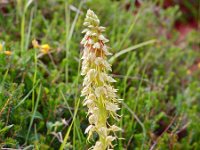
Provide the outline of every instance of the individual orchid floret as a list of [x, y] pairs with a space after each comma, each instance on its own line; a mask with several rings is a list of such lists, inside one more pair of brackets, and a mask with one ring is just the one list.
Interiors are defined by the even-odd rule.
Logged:
[[100, 26], [100, 22], [96, 14], [92, 10], [88, 10], [83, 25], [87, 27], [81, 32], [86, 34], [85, 35], [81, 42], [84, 48], [83, 50], [81, 75], [85, 76], [83, 83], [83, 87], [81, 96], [84, 96], [85, 98], [83, 102], [83, 105], [88, 107], [88, 119], [90, 124], [85, 131], [88, 135], [88, 140], [92, 137], [93, 133], [98, 133], [98, 140], [95, 145], [90, 148], [92, 150], [105, 150], [109, 149], [109, 150], [113, 149], [112, 142], [117, 138], [114, 133], [121, 130], [120, 128], [115, 125], [110, 125], [109, 121], [109, 117], [116, 119], [120, 118], [117, 112], [120, 108], [119, 107], [119, 100], [116, 94], [117, 91], [112, 85], [112, 83], [117, 81], [107, 74], [108, 71], [112, 71], [111, 66], [107, 60], [107, 56], [111, 54], [108, 47], [106, 44], [109, 40], [102, 34], [105, 30], [105, 27]]

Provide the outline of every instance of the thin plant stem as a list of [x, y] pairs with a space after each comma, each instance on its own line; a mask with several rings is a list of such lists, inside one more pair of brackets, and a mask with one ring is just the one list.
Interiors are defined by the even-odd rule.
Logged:
[[31, 119], [29, 126], [28, 131], [26, 138], [26, 142], [25, 142], [26, 144], [30, 133], [31, 127], [33, 123], [34, 117], [35, 119], [35, 115], [39, 102], [40, 98], [41, 90], [42, 85], [40, 84], [37, 98], [35, 107], [34, 108], [34, 109]]
[[24, 50], [24, 46], [25, 32], [25, 11], [23, 11], [21, 23], [21, 51], [20, 55], [22, 55]]
[[69, 38], [70, 22], [70, 13], [69, 4], [66, 0], [65, 5], [65, 23], [66, 21], [65, 25], [66, 23], [65, 30], [66, 34], [65, 47], [65, 58], [67, 62], [66, 61], [65, 68], [65, 82], [68, 83], [69, 67], [68, 69], [69, 54]]
[[[33, 84], [33, 88], [35, 84], [37, 79], [37, 53], [35, 50], [34, 59], [34, 71]], [[34, 107], [35, 103], [34, 105], [35, 101], [34, 103], [35, 97], [35, 93], [33, 89], [32, 96], [32, 110], [33, 112]]]
[[[127, 81], [130, 74], [133, 69], [133, 68], [135, 65], [135, 63], [131, 65], [128, 70], [124, 79], [124, 83], [123, 96], [122, 98], [124, 101], [126, 94]], [[121, 118], [120, 123], [120, 128], [123, 128], [123, 118]], [[120, 140], [119, 145], [119, 147], [123, 148], [121, 147], [123, 147], [122, 142], [122, 140]], [[124, 113], [124, 109], [122, 106], [121, 111], [121, 115], [125, 114]], [[120, 132], [120, 138], [124, 138], [122, 136], [122, 132]]]
[[75, 107], [75, 111], [72, 122], [69, 127], [66, 133], [63, 141], [59, 149], [59, 150], [63, 150], [64, 149], [66, 144], [69, 137], [69, 134], [74, 123], [78, 110], [78, 109], [80, 102], [80, 98], [79, 98], [76, 106]]

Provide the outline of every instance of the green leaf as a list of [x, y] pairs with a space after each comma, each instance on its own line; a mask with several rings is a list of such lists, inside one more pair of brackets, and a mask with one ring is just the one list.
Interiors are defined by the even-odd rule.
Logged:
[[9, 130], [9, 129], [13, 127], [13, 123], [12, 125], [7, 126], [0, 130], [0, 134], [4, 133]]

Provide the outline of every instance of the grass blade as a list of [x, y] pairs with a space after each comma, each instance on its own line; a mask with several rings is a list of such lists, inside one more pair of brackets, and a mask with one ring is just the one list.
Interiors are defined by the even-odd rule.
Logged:
[[34, 108], [33, 114], [31, 118], [30, 124], [29, 125], [28, 132], [26, 138], [26, 142], [25, 142], [26, 144], [30, 133], [31, 127], [33, 123], [34, 117], [35, 119], [35, 114], [37, 109], [40, 98], [41, 90], [41, 86], [42, 88], [41, 83], [39, 87], [38, 96], [36, 102], [36, 104]]
[[110, 63], [113, 63], [115, 59], [124, 54], [134, 50], [138, 48], [140, 48], [147, 45], [155, 43], [157, 41], [154, 39], [152, 40], [151, 40], [144, 42], [141, 43], [130, 47], [120, 51], [111, 57], [109, 60]]

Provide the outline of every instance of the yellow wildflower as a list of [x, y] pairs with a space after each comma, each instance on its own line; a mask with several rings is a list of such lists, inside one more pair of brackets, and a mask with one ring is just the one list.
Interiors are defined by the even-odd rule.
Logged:
[[5, 54], [9, 56], [13, 53], [10, 51], [4, 51], [4, 55]]
[[3, 49], [3, 46], [0, 42], [0, 53]]
[[192, 73], [190, 69], [187, 70], [187, 75], [191, 75], [191, 73]]
[[200, 61], [197, 66], [198, 66], [199, 70], [200, 68]]
[[37, 40], [34, 39], [32, 42], [33, 47], [35, 48], [39, 48], [40, 46]]
[[50, 49], [50, 46], [47, 44], [42, 45], [40, 47], [40, 51], [44, 54], [45, 54], [49, 53]]
[[43, 54], [45, 54], [49, 53], [50, 49], [51, 49], [49, 45], [47, 44], [40, 45], [37, 40], [34, 39], [32, 42], [32, 44], [34, 48], [38, 48]]

